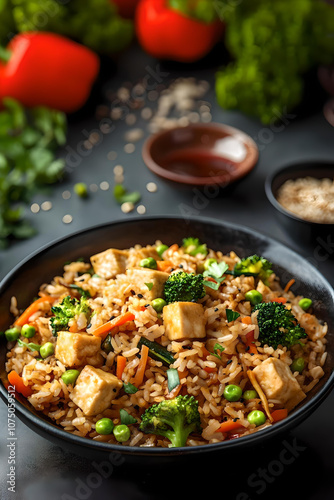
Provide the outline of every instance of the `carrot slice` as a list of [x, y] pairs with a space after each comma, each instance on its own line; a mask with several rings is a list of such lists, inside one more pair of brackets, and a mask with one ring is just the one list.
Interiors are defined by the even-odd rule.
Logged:
[[138, 365], [136, 373], [133, 379], [133, 383], [137, 388], [142, 384], [144, 377], [146, 366], [148, 359], [149, 348], [145, 345], [143, 344], [141, 348], [141, 356], [140, 361]]
[[111, 320], [97, 328], [91, 333], [96, 336], [101, 338], [103, 340], [107, 337], [108, 333], [115, 327], [121, 326], [122, 325], [135, 319], [135, 315], [131, 312], [127, 312]]
[[275, 302], [285, 304], [287, 301], [287, 299], [283, 297], [278, 297], [270, 300], [272, 301], [270, 302]]
[[157, 270], [164, 272], [170, 272], [173, 267], [174, 267], [171, 261], [157, 261]]
[[227, 420], [227, 421], [221, 423], [220, 427], [218, 428], [217, 432], [228, 432], [234, 430], [238, 428], [242, 428], [243, 427], [240, 421]]
[[256, 354], [258, 353], [257, 348], [254, 342], [255, 342], [254, 335], [254, 330], [252, 330], [245, 335], [246, 345], [248, 349], [247, 352], [251, 353], [252, 354]]
[[174, 244], [170, 246], [168, 250], [169, 251], [175, 252], [179, 249], [179, 245], [178, 244]]
[[116, 374], [117, 378], [121, 379], [126, 365], [126, 359], [124, 356], [118, 355], [117, 358]]
[[14, 323], [14, 325], [18, 326], [22, 326], [27, 323], [29, 319], [33, 314], [39, 310], [39, 305], [46, 302], [53, 303], [60, 297], [44, 296], [36, 300], [26, 308], [24, 312], [18, 317]]
[[246, 316], [242, 318], [241, 321], [244, 324], [248, 325], [252, 324], [252, 320], [250, 316]]
[[271, 414], [273, 421], [273, 422], [277, 422], [284, 419], [288, 416], [288, 410], [286, 409], [278, 409], [274, 411]]
[[288, 291], [295, 282], [295, 279], [292, 278], [286, 285], [284, 289], [284, 292], [288, 292]]
[[15, 387], [15, 391], [22, 394], [26, 398], [32, 395], [33, 392], [30, 387], [25, 385], [22, 378], [19, 374], [13, 370], [8, 374], [8, 379], [11, 385]]
[[204, 371], [210, 374], [211, 373], [217, 372], [217, 368], [207, 367], [202, 368], [204, 369]]

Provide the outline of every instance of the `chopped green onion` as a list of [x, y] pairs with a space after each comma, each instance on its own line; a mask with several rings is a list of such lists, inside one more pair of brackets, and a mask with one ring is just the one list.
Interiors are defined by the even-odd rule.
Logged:
[[72, 284], [68, 286], [71, 287], [69, 288], [76, 290], [82, 297], [87, 298], [91, 298], [91, 295], [89, 291], [87, 290], [82, 289], [84, 288], [77, 286], [79, 285]]
[[168, 386], [168, 391], [170, 392], [180, 384], [179, 375], [177, 370], [172, 368], [167, 370]]
[[34, 343], [26, 343], [19, 339], [18, 338], [17, 342], [21, 347], [25, 347], [32, 351], [36, 351], [40, 352], [39, 351], [42, 346]]
[[236, 320], [240, 315], [239, 313], [234, 311], [230, 309], [226, 309], [226, 315], [228, 324], [229, 323]]
[[220, 359], [221, 359], [221, 355], [222, 353], [225, 349], [221, 344], [217, 343], [214, 346], [214, 353], [211, 353], [215, 356]]
[[161, 361], [165, 366], [169, 366], [175, 362], [175, 359], [172, 353], [165, 348], [165, 347], [154, 341], [150, 341], [142, 336], [138, 343], [137, 347], [140, 349], [142, 345], [146, 345], [149, 349], [149, 356], [153, 359], [157, 361]]
[[123, 387], [126, 394], [135, 394], [138, 390], [139, 389], [132, 384], [130, 383], [123, 383]]
[[124, 425], [128, 425], [136, 423], [137, 421], [135, 418], [130, 415], [129, 414], [125, 409], [120, 409], [120, 416], [121, 424]]

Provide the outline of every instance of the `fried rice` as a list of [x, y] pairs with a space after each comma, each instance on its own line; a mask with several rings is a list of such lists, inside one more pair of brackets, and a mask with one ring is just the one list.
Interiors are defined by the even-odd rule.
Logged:
[[[139, 426], [143, 412], [152, 405], [182, 395], [192, 395], [198, 400], [202, 431], [188, 435], [186, 446], [194, 446], [220, 442], [259, 431], [276, 423], [269, 417], [275, 410], [285, 408], [280, 400], [257, 396], [248, 400], [228, 401], [224, 396], [225, 387], [233, 383], [244, 391], [255, 387], [250, 373], [269, 358], [278, 359], [290, 368], [294, 359], [302, 357], [305, 362], [305, 369], [291, 373], [305, 395], [315, 386], [324, 374], [323, 368], [326, 358], [326, 341], [327, 325], [319, 321], [314, 314], [305, 311], [299, 306], [300, 297], [284, 286], [273, 272], [266, 285], [256, 277], [227, 275], [217, 291], [205, 286], [205, 296], [197, 301], [203, 306], [205, 322], [205, 338], [187, 338], [171, 341], [166, 332], [163, 313], [157, 313], [145, 296], [145, 287], [140, 289], [132, 282], [128, 273], [123, 272], [111, 277], [102, 277], [90, 262], [79, 261], [65, 264], [63, 274], [53, 278], [51, 282], [40, 287], [39, 296], [52, 296], [55, 300], [53, 305], [60, 303], [68, 295], [79, 298], [78, 289], [69, 286], [74, 284], [90, 294], [88, 300], [92, 313], [89, 324], [81, 315], [72, 321], [70, 330], [82, 334], [91, 334], [111, 319], [128, 312], [133, 314], [134, 319], [114, 329], [110, 338], [111, 348], [109, 353], [100, 347], [101, 362], [99, 368], [116, 376], [117, 358], [122, 355], [126, 360], [121, 376], [122, 384], [132, 383], [140, 363], [140, 348], [138, 344], [141, 338], [156, 342], [167, 349], [175, 358], [169, 368], [178, 369], [179, 385], [169, 393], [166, 365], [149, 355], [142, 381], [133, 394], [128, 394], [122, 388], [106, 409], [97, 414], [88, 415], [70, 398], [75, 386], [63, 382], [62, 376], [69, 367], [54, 354], [42, 360], [38, 351], [31, 351], [21, 343], [31, 341], [23, 337], [20, 342], [8, 342], [6, 372], [15, 371], [31, 391], [28, 400], [32, 407], [67, 432], [97, 441], [119, 444], [113, 434], [101, 435], [95, 429], [97, 421], [107, 416], [116, 425], [120, 423], [120, 409], [125, 409], [138, 423], [130, 425], [132, 436], [122, 445], [145, 447], [167, 447], [171, 444], [165, 437], [143, 433]], [[261, 292], [265, 303], [282, 297], [308, 335], [290, 348], [280, 346], [276, 349], [258, 342], [259, 328], [250, 302], [245, 299], [245, 294], [253, 288]], [[163, 261], [170, 263], [169, 274], [182, 270], [188, 273], [202, 273], [204, 261], [209, 258], [226, 263], [231, 271], [240, 259], [233, 251], [226, 255], [209, 249], [207, 254], [188, 255], [179, 244], [174, 244], [163, 253]], [[58, 339], [51, 332], [52, 303], [43, 301], [28, 320], [37, 330], [32, 342], [42, 345], [50, 341], [56, 348]], [[162, 243], [158, 241], [143, 248], [138, 245], [126, 250], [126, 269], [137, 269], [142, 258], [151, 257], [162, 262], [155, 249]], [[250, 423], [247, 417], [252, 410], [262, 410], [266, 415], [266, 421], [261, 426]], [[235, 430], [223, 431], [222, 422], [236, 421], [241, 425]], [[249, 352], [245, 338], [252, 331], [254, 335], [255, 352]], [[13, 296], [10, 310], [16, 318], [20, 316], [19, 305]], [[226, 309], [240, 313], [237, 319], [227, 322]], [[217, 343], [222, 347], [218, 357], [214, 353], [214, 348]]]

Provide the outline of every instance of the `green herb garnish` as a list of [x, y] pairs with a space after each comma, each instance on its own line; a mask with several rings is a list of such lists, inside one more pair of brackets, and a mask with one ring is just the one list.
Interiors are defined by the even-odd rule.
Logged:
[[219, 289], [221, 283], [225, 280], [226, 276], [224, 276], [224, 275], [228, 269], [228, 265], [224, 262], [217, 263], [215, 262], [211, 264], [210, 265], [208, 269], [209, 270], [204, 271], [203, 276], [205, 277], [209, 277], [215, 280], [215, 282], [214, 282], [207, 280], [204, 281], [204, 285], [211, 288], [215, 290]]
[[240, 315], [239, 313], [234, 311], [230, 309], [226, 309], [226, 314], [227, 322], [229, 323], [236, 320]]

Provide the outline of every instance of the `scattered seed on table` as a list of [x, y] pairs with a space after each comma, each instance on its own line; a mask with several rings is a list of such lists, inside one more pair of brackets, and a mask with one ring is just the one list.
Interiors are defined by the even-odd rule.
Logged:
[[124, 151], [128, 154], [132, 154], [135, 150], [135, 145], [133, 143], [129, 143], [124, 146]]
[[71, 197], [71, 192], [66, 190], [67, 191], [63, 191], [62, 196], [63, 199], [66, 200], [70, 199]]
[[112, 109], [110, 115], [113, 120], [119, 120], [122, 116], [122, 109], [118, 107], [116, 107]]
[[133, 143], [139, 141], [144, 135], [144, 131], [140, 128], [135, 128], [126, 132], [124, 136], [125, 141], [129, 143]]
[[191, 112], [190, 114], [189, 112], [188, 118], [190, 123], [198, 123], [200, 120], [200, 115], [196, 112]]
[[212, 120], [212, 116], [210, 112], [204, 112], [203, 114], [202, 112], [201, 118], [202, 122], [207, 123], [211, 122]]
[[211, 111], [211, 110], [210, 106], [206, 104], [202, 104], [199, 109], [200, 113], [210, 113]]
[[117, 152], [115, 151], [110, 151], [107, 155], [107, 159], [112, 161], [115, 160], [116, 160], [117, 156]]
[[93, 144], [91, 143], [89, 139], [88, 139], [84, 141], [84, 146], [86, 150], [91, 150], [93, 148]]
[[44, 211], [48, 211], [52, 209], [52, 203], [50, 201], [46, 201], [41, 204], [41, 209]]
[[114, 180], [115, 184], [122, 184], [124, 181], [124, 176], [122, 175], [115, 175]]
[[188, 126], [189, 124], [189, 119], [185, 116], [183, 117], [182, 117], [178, 120], [178, 124], [181, 126]]
[[107, 191], [109, 188], [110, 187], [108, 182], [106, 181], [102, 181], [100, 184], [100, 189], [104, 191]]
[[158, 189], [157, 184], [153, 182], [149, 182], [146, 186], [147, 191], [148, 191], [152, 193], [156, 192]]
[[147, 107], [144, 107], [141, 112], [141, 116], [144, 120], [148, 120], [153, 116], [153, 112], [151, 108]]
[[96, 145], [101, 139], [100, 134], [97, 132], [92, 132], [89, 136], [89, 141], [92, 145]]
[[97, 192], [98, 190], [98, 185], [96, 184], [91, 184], [89, 187], [90, 191], [93, 192]]
[[124, 87], [121, 87], [117, 92], [117, 96], [121, 101], [125, 101], [129, 100], [130, 96], [130, 92], [128, 88]]
[[63, 216], [62, 221], [63, 223], [68, 224], [72, 222], [73, 221], [73, 217], [69, 214], [67, 214]]
[[143, 205], [139, 205], [137, 208], [137, 213], [141, 215], [145, 214], [146, 212], [146, 207]]
[[157, 100], [159, 98], [159, 94], [156, 90], [152, 90], [148, 92], [148, 100], [152, 102]]
[[145, 86], [139, 83], [134, 86], [132, 90], [132, 95], [135, 97], [140, 97], [144, 95], [146, 91]]
[[33, 203], [30, 208], [32, 213], [38, 213], [40, 211], [40, 207], [38, 203]]
[[125, 119], [126, 124], [131, 126], [135, 124], [137, 120], [137, 118], [135, 114], [131, 113], [127, 115]]
[[119, 165], [118, 165], [114, 167], [113, 171], [116, 176], [124, 175], [123, 174], [124, 170], [123, 166]]
[[111, 127], [109, 123], [102, 123], [99, 128], [100, 128], [100, 130], [103, 134], [107, 134], [110, 133], [111, 129]]
[[131, 202], [126, 202], [121, 205], [121, 209], [123, 213], [128, 213], [134, 210], [134, 204]]

